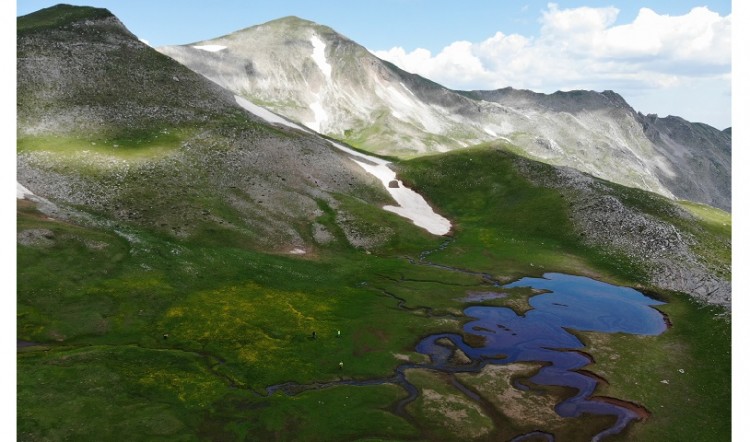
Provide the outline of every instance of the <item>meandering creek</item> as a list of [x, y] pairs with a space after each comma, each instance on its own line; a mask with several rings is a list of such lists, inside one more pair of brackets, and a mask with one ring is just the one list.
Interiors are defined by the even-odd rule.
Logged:
[[[402, 386], [408, 393], [408, 397], [394, 406], [396, 413], [410, 420], [405, 407], [419, 397], [419, 390], [406, 380], [405, 371], [414, 368], [430, 369], [448, 373], [478, 372], [488, 364], [507, 364], [515, 362], [537, 362], [543, 364], [542, 368], [527, 381], [537, 385], [562, 386], [574, 389], [577, 393], [557, 404], [555, 410], [559, 416], [574, 418], [584, 413], [616, 417], [615, 424], [594, 436], [595, 441], [622, 431], [645, 410], [623, 401], [591, 398], [600, 379], [581, 370], [593, 361], [583, 350], [584, 344], [568, 330], [645, 335], [658, 335], [668, 328], [665, 317], [652, 306], [663, 304], [631, 288], [612, 285], [585, 277], [554, 273], [549, 273], [540, 278], [527, 277], [506, 285], [495, 284], [500, 288], [529, 287], [543, 292], [528, 298], [531, 309], [521, 316], [508, 307], [486, 306], [470, 306], [463, 311], [464, 315], [472, 319], [463, 326], [465, 334], [482, 336], [481, 346], [469, 346], [460, 334], [448, 333], [433, 334], [422, 339], [416, 346], [416, 351], [429, 356], [430, 363], [406, 363], [397, 367], [392, 377], [360, 381], [344, 380], [305, 385], [289, 383], [272, 386], [266, 389], [267, 395], [280, 391], [291, 394], [341, 385], [354, 385], [363, 386], [390, 383]], [[456, 364], [451, 357], [458, 348], [470, 359], [469, 363]], [[524, 435], [519, 435], [515, 440], [544, 437], [554, 439], [547, 433], [537, 431]], [[468, 389], [458, 388], [473, 400], [483, 403], [483, 399]], [[515, 388], [528, 389], [524, 384], [516, 383]]]

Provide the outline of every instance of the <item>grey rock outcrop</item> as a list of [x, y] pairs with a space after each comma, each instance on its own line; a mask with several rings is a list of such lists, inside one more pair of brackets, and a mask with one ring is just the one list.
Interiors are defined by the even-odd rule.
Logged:
[[[570, 212], [574, 227], [585, 243], [610, 253], [613, 258], [624, 255], [634, 262], [643, 263], [650, 283], [658, 288], [686, 293], [700, 301], [731, 308], [731, 269], [699, 254], [695, 249], [696, 240], [690, 232], [680, 228], [664, 219], [680, 219], [695, 226], [693, 215], [673, 204], [659, 204], [654, 206], [665, 212], [654, 215], [635, 208], [630, 202], [624, 201], [613, 190], [610, 184], [570, 168], [555, 168], [551, 170], [526, 161], [517, 161], [518, 169], [527, 178], [538, 185], [560, 190], [570, 205]], [[639, 191], [637, 198], [645, 199], [662, 197]], [[718, 246], [730, 249], [731, 245], [727, 242]]]

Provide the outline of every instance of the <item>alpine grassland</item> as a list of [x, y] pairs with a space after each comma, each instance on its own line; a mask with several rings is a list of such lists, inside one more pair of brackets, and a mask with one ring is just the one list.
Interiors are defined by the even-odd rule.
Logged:
[[[489, 366], [480, 373], [466, 373], [455, 377], [423, 370], [408, 371], [405, 379], [419, 390], [418, 398], [398, 413], [395, 405], [408, 395], [392, 377], [400, 364], [425, 362], [414, 347], [421, 337], [437, 332], [463, 333], [463, 309], [471, 304], [509, 306], [522, 315], [533, 293], [519, 289], [504, 289], [505, 297], [473, 302], [466, 293], [497, 290], [479, 273], [488, 273], [499, 282], [552, 271], [582, 274], [621, 284], [644, 285], [642, 275], [629, 272], [636, 264], [607, 263], [600, 251], [582, 244], [571, 228], [563, 198], [553, 190], [538, 189], [514, 169], [518, 158], [499, 149], [478, 149], [407, 161], [398, 166], [402, 176], [456, 224], [452, 238], [437, 238], [386, 212], [343, 197], [342, 205], [372, 226], [398, 232], [380, 246], [365, 250], [338, 241], [313, 255], [291, 256], [244, 247], [227, 232], [221, 244], [207, 229], [184, 239], [121, 222], [114, 229], [85, 227], [45, 217], [26, 201], [18, 202], [18, 339], [19, 437], [25, 440], [70, 438], [89, 441], [126, 432], [137, 439], [217, 440], [266, 439], [348, 440], [353, 438], [481, 440], [532, 429], [519, 412], [554, 414], [554, 403], [573, 392], [539, 387], [532, 397], [514, 388], [511, 379], [529, 379], [539, 366]], [[730, 362], [728, 317], [720, 308], [703, 307], [683, 294], [655, 291], [653, 295], [668, 303], [659, 307], [673, 325], [663, 335], [646, 337], [577, 332], [595, 362], [585, 368], [603, 379], [596, 394], [632, 402], [649, 410], [650, 417], [629, 427], [620, 438], [705, 440], [729, 429]], [[583, 441], [608, 425], [607, 417], [552, 420], [546, 430]], [[331, 227], [337, 237], [331, 211], [325, 209], [316, 221]], [[457, 384], [481, 397], [479, 402], [465, 395]], [[512, 398], [517, 408], [507, 408], [501, 397]], [[712, 425], [694, 423], [708, 413]]]

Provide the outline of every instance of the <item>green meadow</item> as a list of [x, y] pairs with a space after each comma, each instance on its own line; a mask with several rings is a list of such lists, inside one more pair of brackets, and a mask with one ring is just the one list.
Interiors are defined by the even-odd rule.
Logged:
[[[386, 226], [395, 233], [372, 251], [351, 247], [340, 241], [302, 257], [270, 253], [252, 247], [234, 230], [199, 229], [184, 239], [122, 221], [114, 228], [85, 226], [48, 218], [29, 201], [18, 201], [17, 337], [20, 341], [17, 356], [18, 440], [495, 440], [538, 429], [556, 432], [567, 440], [586, 440], [607, 424], [606, 418], [586, 417], [572, 421], [550, 419], [548, 427], [538, 428], [520, 417], [524, 413], [550, 413], [549, 407], [570, 392], [552, 389], [531, 397], [513, 389], [511, 380], [531, 378], [538, 367], [529, 365], [458, 375], [455, 380], [482, 397], [481, 404], [468, 398], [444, 374], [420, 369], [407, 369], [406, 378], [420, 393], [401, 413], [396, 406], [408, 393], [392, 381], [397, 366], [425, 361], [414, 349], [422, 337], [438, 332], [462, 332], [463, 308], [477, 304], [507, 306], [522, 314], [532, 293], [523, 289], [505, 290], [507, 297], [467, 302], [467, 293], [495, 290], [481, 272], [500, 282], [550, 272], [579, 274], [614, 283], [647, 287], [642, 263], [587, 246], [571, 230], [568, 208], [558, 191], [534, 186], [516, 170], [517, 157], [499, 148], [482, 148], [399, 162], [399, 174], [456, 226], [450, 238], [433, 237], [398, 217], [342, 194], [340, 203], [366, 224]], [[634, 402], [651, 414], [612, 440], [726, 440], [730, 433], [730, 319], [719, 310], [700, 305], [683, 294], [650, 290], [667, 304], [660, 307], [674, 326], [656, 337], [577, 332], [596, 362], [585, 368], [606, 380], [595, 394]], [[729, 259], [715, 239], [729, 243], [730, 219], [705, 207], [690, 207], [708, 227], [696, 246], [718, 261]], [[167, 134], [143, 136], [167, 151], [174, 142]], [[318, 222], [336, 232], [330, 208], [323, 207]], [[106, 143], [91, 149], [105, 155], [113, 147]], [[515, 399], [521, 408], [509, 408], [502, 395]], [[140, 161], [126, 152], [126, 161]]]

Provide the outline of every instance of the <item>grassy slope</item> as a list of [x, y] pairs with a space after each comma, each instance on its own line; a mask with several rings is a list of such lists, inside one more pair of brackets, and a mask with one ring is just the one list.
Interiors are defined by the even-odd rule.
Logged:
[[675, 295], [669, 303], [659, 308], [673, 320], [673, 326], [660, 336], [634, 338], [618, 334], [580, 333], [582, 340], [596, 357], [597, 363], [590, 369], [610, 381], [596, 392], [601, 395], [626, 399], [645, 406], [651, 413], [645, 424], [632, 426], [628, 432], [612, 440], [731, 440], [731, 326], [720, 308], [703, 306]]
[[[460, 321], [427, 315], [461, 311], [466, 291], [491, 289], [477, 276], [412, 265], [402, 257], [437, 248], [443, 240], [428, 236], [395, 216], [373, 214], [373, 226], [383, 217], [399, 235], [371, 255], [340, 245], [322, 250], [318, 259], [287, 258], [219, 244], [208, 231], [190, 240], [180, 240], [122, 225], [120, 235], [45, 219], [22, 201], [18, 214], [18, 231], [43, 230], [52, 232], [31, 245], [18, 245], [18, 337], [41, 345], [18, 350], [19, 434], [23, 440], [73, 438], [92, 441], [105, 428], [113, 434], [123, 431], [152, 439], [240, 439], [247, 437], [283, 440], [295, 430], [312, 440], [350, 439], [370, 435], [396, 439], [413, 438], [419, 431], [402, 418], [384, 411], [405, 393], [391, 386], [337, 387], [288, 397], [279, 393], [267, 399], [260, 396], [266, 386], [282, 382], [326, 382], [342, 377], [360, 379], [388, 376], [404, 357], [420, 360], [412, 350], [419, 337], [435, 331], [459, 331]], [[536, 189], [514, 172], [512, 155], [485, 149], [406, 162], [402, 173], [458, 225], [453, 243], [428, 259], [507, 277], [553, 270], [604, 276], [611, 280], [637, 282], [624, 269], [601, 262], [597, 251], [586, 249], [567, 233], [565, 209], [555, 192]], [[683, 428], [694, 436], [715, 434], [714, 426], [686, 427], [683, 416], [707, 415], [720, 427], [729, 420], [728, 325], [678, 295], [662, 294], [671, 301], [664, 308], [676, 326], [661, 337], [644, 339], [627, 336], [607, 337], [590, 351], [601, 364], [589, 367], [612, 382], [600, 393], [642, 403], [654, 414], [647, 424], [631, 428], [632, 435], [667, 435]], [[689, 381], [668, 395], [658, 388], [639, 388], [655, 378], [649, 367], [684, 368]], [[411, 409], [420, 428], [431, 423], [430, 415], [418, 411], [418, 403]], [[681, 398], [696, 398], [710, 396], [710, 407], [683, 403]], [[422, 378], [419, 387], [445, 390], [436, 379]], [[411, 311], [397, 308], [398, 301], [384, 292], [400, 297]], [[349, 202], [350, 209], [365, 213], [371, 209]], [[75, 398], [72, 407], [49, 407]], [[309, 338], [314, 329], [319, 339]]]
[[[125, 430], [149, 438], [161, 431], [170, 438], [205, 432], [210, 439], [214, 433], [250, 430], [215, 428], [215, 421], [238, 426], [239, 409], [215, 409], [226, 395], [268, 406], [255, 395], [271, 384], [289, 381], [305, 382], [334, 380], [340, 376], [359, 378], [388, 375], [397, 362], [392, 353], [409, 353], [415, 336], [439, 329], [428, 319], [398, 312], [395, 302], [368, 288], [357, 288], [361, 277], [391, 264], [374, 259], [313, 261], [280, 257], [227, 247], [203, 247], [129, 229], [130, 241], [109, 232], [92, 230], [45, 219], [26, 206], [19, 210], [19, 231], [44, 230], [50, 244], [19, 246], [18, 338], [43, 344], [19, 351], [19, 434], [25, 439], [70, 437], [92, 441], [106, 427], [113, 435]], [[399, 418], [380, 412], [403, 393], [390, 386], [357, 388], [351, 419], [359, 434], [378, 434], [386, 422], [398, 436], [412, 432]], [[258, 431], [269, 431], [285, 421], [284, 415], [295, 414], [300, 429], [325, 439], [326, 431], [315, 418], [317, 399], [342, 394], [343, 388], [291, 398], [277, 397], [254, 425]], [[110, 426], [119, 414], [127, 411], [129, 418]], [[155, 429], [152, 422], [162, 419], [171, 424]], [[71, 407], [49, 407], [51, 403], [68, 403], [75, 398]], [[337, 366], [340, 360], [347, 364], [343, 374]], [[316, 330], [320, 339], [310, 340], [311, 331]], [[71, 422], [71, 428], [61, 428], [60, 421]], [[332, 337], [339, 328], [344, 334], [339, 339]], [[241, 387], [240, 393], [229, 386]]]
[[36, 32], [41, 30], [57, 28], [73, 22], [90, 19], [98, 19], [112, 17], [111, 13], [105, 9], [89, 7], [71, 7], [67, 5], [58, 5], [52, 7], [46, 8], [20, 18], [17, 23], [17, 33], [22, 34], [30, 32]]
[[403, 178], [426, 194], [449, 218], [456, 220], [456, 241], [449, 249], [431, 255], [431, 259], [446, 264], [489, 272], [507, 280], [527, 275], [538, 275], [553, 270], [624, 281], [640, 281], [644, 278], [639, 264], [624, 257], [612, 259], [597, 249], [584, 246], [574, 233], [567, 212], [567, 204], [558, 190], [536, 187], [516, 172], [514, 162], [518, 157], [503, 150], [481, 148], [422, 158], [402, 165]]

